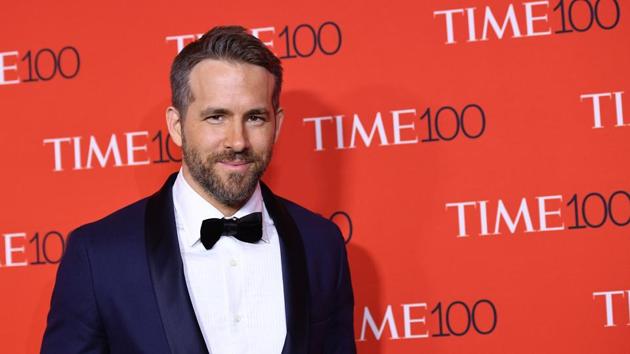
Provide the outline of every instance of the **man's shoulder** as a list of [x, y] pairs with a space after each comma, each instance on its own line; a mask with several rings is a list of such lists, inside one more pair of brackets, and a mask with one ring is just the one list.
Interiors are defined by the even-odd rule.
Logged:
[[72, 232], [73, 237], [82, 236], [90, 236], [90, 238], [108, 237], [109, 238], [116, 235], [127, 235], [135, 233], [142, 232], [144, 228], [146, 207], [149, 197], [146, 197], [121, 208], [97, 220], [80, 226]]
[[295, 220], [297, 222], [304, 222], [324, 226], [329, 226], [329, 227], [334, 225], [331, 221], [327, 219], [320, 214], [310, 210], [303, 206], [295, 202], [285, 198], [277, 196], [277, 197], [282, 203], [286, 208], [290, 214]]
[[295, 222], [300, 232], [307, 242], [310, 239], [320, 242], [328, 240], [329, 241], [335, 243], [343, 242], [343, 238], [339, 229], [336, 224], [331, 221], [320, 214], [312, 211], [292, 201], [281, 197], [277, 197], [285, 207]]

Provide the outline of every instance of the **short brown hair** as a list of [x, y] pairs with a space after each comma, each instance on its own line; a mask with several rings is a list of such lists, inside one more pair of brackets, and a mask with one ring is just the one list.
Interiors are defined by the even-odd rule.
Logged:
[[244, 27], [238, 26], [219, 26], [213, 28], [197, 40], [186, 46], [175, 58], [171, 66], [170, 79], [172, 98], [172, 104], [180, 113], [183, 119], [190, 103], [194, 98], [189, 83], [189, 76], [194, 66], [203, 60], [208, 59], [235, 61], [260, 66], [269, 71], [276, 78], [272, 98], [272, 103], [274, 110], [278, 111], [283, 72], [280, 60], [257, 38], [248, 33]]

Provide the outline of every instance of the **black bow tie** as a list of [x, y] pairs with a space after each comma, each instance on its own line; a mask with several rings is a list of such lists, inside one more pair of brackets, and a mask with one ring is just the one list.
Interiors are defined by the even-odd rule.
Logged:
[[229, 236], [233, 236], [241, 241], [249, 243], [257, 243], [262, 237], [262, 212], [255, 212], [240, 218], [223, 219], [213, 218], [204, 220], [201, 227], [201, 241], [206, 249], [212, 248], [222, 235]]

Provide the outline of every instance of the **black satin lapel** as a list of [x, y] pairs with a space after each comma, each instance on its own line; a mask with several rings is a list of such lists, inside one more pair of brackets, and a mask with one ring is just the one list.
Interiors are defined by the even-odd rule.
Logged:
[[172, 194], [172, 187], [177, 174], [173, 174], [168, 180], [160, 191], [150, 197], [147, 203], [145, 219], [145, 238], [149, 268], [159, 309], [166, 335], [172, 354], [187, 354], [208, 353], [206, 346], [193, 309], [183, 272], [183, 265], [180, 253], [175, 222]]
[[296, 225], [282, 201], [274, 195], [266, 185], [261, 182], [261, 189], [265, 206], [273, 220], [281, 242], [281, 251], [283, 275], [285, 306], [287, 326], [287, 335], [282, 354], [303, 354], [308, 352], [309, 312], [308, 276], [305, 252], [302, 238]]

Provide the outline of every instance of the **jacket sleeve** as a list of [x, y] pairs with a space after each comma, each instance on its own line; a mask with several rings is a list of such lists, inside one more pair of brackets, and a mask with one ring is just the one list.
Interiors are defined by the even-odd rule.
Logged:
[[338, 277], [336, 301], [331, 319], [331, 325], [329, 328], [327, 339], [325, 344], [324, 353], [329, 354], [352, 354], [356, 353], [353, 318], [354, 302], [353, 293], [348, 262], [344, 239], [337, 227], [334, 227], [340, 241], [339, 250], [339, 273]]
[[90, 261], [85, 243], [88, 239], [79, 229], [69, 236], [67, 248], [58, 270], [45, 332], [43, 338], [41, 354], [100, 354], [109, 352], [106, 335], [100, 317], [95, 297]]

